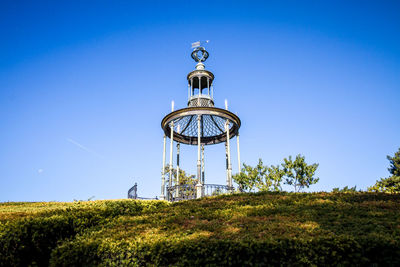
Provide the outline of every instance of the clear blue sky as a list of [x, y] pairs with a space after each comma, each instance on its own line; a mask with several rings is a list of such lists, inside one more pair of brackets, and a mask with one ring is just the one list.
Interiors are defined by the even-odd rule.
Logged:
[[[187, 97], [186, 74], [194, 69], [194, 62], [190, 57], [190, 43], [199, 40], [211, 40], [207, 48], [211, 55], [205, 66], [215, 74], [215, 102], [220, 108], [228, 98], [230, 110], [238, 114], [242, 120], [241, 137], [242, 161], [254, 166], [260, 157], [267, 164], [277, 164], [289, 155], [303, 154], [309, 163], [319, 162], [319, 183], [311, 187], [311, 191], [330, 191], [333, 187], [354, 186], [363, 190], [380, 178], [388, 176], [386, 155], [392, 155], [400, 146], [400, 6], [398, 1], [306, 1], [299, 5], [297, 1], [180, 1], [1, 1], [0, 10], [0, 201], [71, 201], [75, 199], [104, 199], [125, 198], [128, 190], [136, 181], [139, 185], [139, 195], [152, 197], [160, 194], [160, 176], [162, 160], [162, 139], [161, 120], [170, 110], [170, 101], [175, 100], [176, 108], [184, 108]], [[206, 178], [209, 183], [224, 183], [224, 145], [206, 147]], [[195, 174], [196, 148], [182, 146], [182, 168]], [[234, 173], [237, 169], [235, 145], [232, 150]]]

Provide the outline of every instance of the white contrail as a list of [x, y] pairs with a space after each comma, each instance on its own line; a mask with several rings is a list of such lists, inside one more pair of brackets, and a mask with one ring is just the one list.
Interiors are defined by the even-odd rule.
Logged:
[[66, 140], [71, 143], [75, 145], [85, 151], [95, 156], [103, 159], [104, 157], [92, 150], [79, 143], [74, 140], [70, 138], [67, 138]]

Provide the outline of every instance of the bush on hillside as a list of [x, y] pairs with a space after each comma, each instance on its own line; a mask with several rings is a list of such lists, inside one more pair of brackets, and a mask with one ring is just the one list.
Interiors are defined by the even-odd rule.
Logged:
[[381, 180], [380, 181], [376, 181], [375, 185], [372, 186], [368, 188], [368, 191], [375, 192], [397, 193], [400, 193], [400, 147], [398, 151], [397, 151], [393, 157], [392, 157], [388, 155], [387, 158], [390, 162], [390, 166], [387, 170], [393, 175], [387, 178], [381, 178]]
[[305, 162], [305, 157], [299, 154], [293, 161], [292, 157], [284, 158], [282, 165], [271, 166], [263, 165], [262, 159], [260, 159], [257, 165], [253, 167], [244, 163], [241, 172], [234, 175], [233, 177], [234, 181], [238, 184], [241, 191], [246, 191], [250, 192], [259, 191], [282, 191], [282, 183], [288, 185], [293, 186], [295, 192], [299, 192], [303, 188], [309, 188], [310, 185], [315, 184], [320, 180], [314, 175], [319, 164], [315, 163], [310, 165]]
[[376, 193], [349, 193], [345, 194], [319, 193], [260, 192], [243, 194], [225, 195], [175, 203], [160, 201], [100, 201], [65, 204], [70, 208], [64, 208], [62, 203], [57, 204], [59, 208], [53, 207], [48, 211], [35, 212], [34, 208], [23, 217], [18, 216], [24, 205], [0, 204], [0, 214], [7, 212], [6, 220], [0, 218], [0, 266], [26, 266], [30, 265], [73, 266], [86, 266], [101, 265], [105, 266], [146, 265], [167, 266], [232, 265], [400, 265], [400, 229], [397, 224], [400, 219], [400, 195]]

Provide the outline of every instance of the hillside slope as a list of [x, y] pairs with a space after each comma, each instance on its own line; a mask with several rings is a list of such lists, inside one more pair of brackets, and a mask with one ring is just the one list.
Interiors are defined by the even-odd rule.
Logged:
[[160, 201], [144, 201], [126, 200], [61, 203], [54, 202], [32, 203], [0, 203], [0, 266], [50, 265], [54, 266], [111, 265], [179, 265], [183, 266], [204, 265], [336, 265], [340, 263], [346, 265], [400, 265], [400, 195], [392, 194], [362, 193], [341, 194], [337, 193], [258, 193], [229, 195], [175, 203]]

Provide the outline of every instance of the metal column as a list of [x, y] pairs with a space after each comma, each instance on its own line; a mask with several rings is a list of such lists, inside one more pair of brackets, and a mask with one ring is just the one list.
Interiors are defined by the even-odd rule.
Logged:
[[238, 173], [241, 173], [241, 164], [240, 155], [240, 151], [239, 136], [239, 131], [237, 134], [237, 151], [238, 155], [237, 153], [238, 159]]
[[[226, 138], [226, 149], [227, 167], [227, 185], [229, 188], [230, 191], [232, 187], [232, 170], [230, 152], [230, 135], [229, 120], [226, 120], [225, 124]], [[228, 101], [229, 100], [225, 99], [225, 109], [228, 110]]]
[[202, 183], [204, 186], [205, 182], [205, 165], [204, 161], [205, 163], [204, 150], [204, 145], [202, 145], [201, 148], [201, 162], [202, 178]]
[[199, 76], [197, 76], [199, 82], [199, 86], [198, 99], [198, 106], [200, 106], [200, 101], [201, 87], [201, 77]]
[[165, 170], [166, 152], [166, 135], [164, 135], [163, 140], [163, 156], [162, 169], [161, 186], [161, 192], [160, 199], [163, 200], [165, 199]]
[[180, 162], [180, 144], [178, 141], [177, 146], [177, 161], [176, 166], [177, 164], [176, 171], [176, 182], [175, 186], [176, 184], [175, 191], [175, 197], [179, 197], [179, 188], [180, 180], [179, 176], [180, 170], [179, 166]]
[[230, 155], [230, 137], [229, 130], [230, 132], [229, 126], [229, 122], [228, 119], [225, 125], [226, 129], [227, 141], [226, 139], [227, 149], [228, 169], [228, 184], [227, 184], [230, 189], [232, 186], [232, 171]]
[[191, 98], [194, 94], [193, 83], [193, 79], [192, 77], [190, 81], [192, 82], [190, 82], [191, 86]]
[[227, 144], [225, 141], [225, 154], [226, 158], [225, 156], [226, 160], [226, 184], [228, 187], [229, 182], [228, 167], [229, 166], [228, 163], [228, 153]]
[[207, 78], [207, 82], [208, 94], [210, 97], [210, 89], [209, 78]]
[[[171, 128], [170, 141], [170, 155], [169, 172], [169, 188], [171, 191], [172, 183], [172, 177], [173, 159], [173, 138], [174, 128], [174, 124], [172, 121], [170, 128]], [[169, 192], [168, 192], [167, 196], [167, 200], [170, 200], [171, 196]]]
[[197, 119], [198, 123], [198, 151], [197, 170], [197, 179], [196, 192], [196, 196], [197, 198], [201, 198], [203, 196], [202, 192], [203, 193], [201, 181], [201, 128], [201, 115], [198, 115]]

